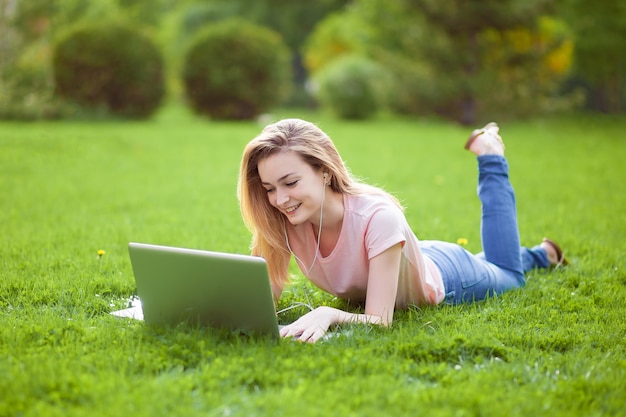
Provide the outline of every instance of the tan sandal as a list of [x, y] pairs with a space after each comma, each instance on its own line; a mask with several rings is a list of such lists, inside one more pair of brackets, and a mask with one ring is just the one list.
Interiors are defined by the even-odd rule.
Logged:
[[551, 267], [557, 267], [569, 265], [569, 261], [566, 259], [562, 250], [559, 245], [555, 242], [549, 239], [544, 237], [542, 241], [552, 246], [556, 253], [557, 257], [558, 260], [556, 264], [552, 264]]
[[481, 135], [486, 132], [484, 128], [482, 129], [478, 129], [474, 130], [465, 144], [464, 149], [469, 150], [474, 141]]
[[[481, 129], [474, 130], [465, 144], [464, 148], [478, 155], [481, 155], [486, 153], [495, 154], [503, 154], [505, 147], [503, 142], [498, 133], [499, 128], [496, 122], [490, 122]], [[487, 132], [490, 136], [484, 140], [482, 145], [479, 143], [476, 149], [472, 149], [473, 144], [479, 137]], [[494, 144], [494, 138], [496, 142]]]

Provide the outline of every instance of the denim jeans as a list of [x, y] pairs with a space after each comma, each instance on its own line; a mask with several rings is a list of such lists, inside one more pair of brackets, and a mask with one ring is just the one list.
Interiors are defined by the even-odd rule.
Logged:
[[483, 252], [474, 255], [459, 245], [437, 241], [421, 241], [422, 252], [432, 259], [441, 271], [446, 293], [443, 303], [453, 304], [476, 301], [525, 285], [525, 272], [537, 268], [545, 268], [550, 265], [545, 250], [539, 246], [531, 248], [521, 247], [518, 228], [514, 192], [508, 177], [508, 164], [504, 156], [492, 155], [478, 156], [478, 196], [482, 204], [481, 235]]

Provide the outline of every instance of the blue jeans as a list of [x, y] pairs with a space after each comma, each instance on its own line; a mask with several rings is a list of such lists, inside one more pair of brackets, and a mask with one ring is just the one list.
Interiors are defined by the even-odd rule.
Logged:
[[514, 192], [508, 178], [508, 164], [504, 156], [492, 155], [478, 156], [478, 195], [482, 204], [481, 233], [483, 252], [475, 255], [456, 244], [437, 241], [422, 241], [421, 247], [424, 254], [430, 257], [441, 271], [446, 293], [443, 303], [454, 304], [476, 301], [525, 285], [525, 273], [535, 268], [547, 268], [550, 264], [545, 250], [539, 246], [531, 248], [521, 247], [518, 228]]

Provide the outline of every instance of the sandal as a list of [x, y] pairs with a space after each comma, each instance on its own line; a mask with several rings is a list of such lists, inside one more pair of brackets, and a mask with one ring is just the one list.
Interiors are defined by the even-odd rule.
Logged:
[[[464, 145], [465, 150], [469, 150], [477, 155], [481, 155], [486, 153], [493, 154], [503, 154], [505, 147], [503, 142], [498, 133], [499, 129], [497, 123], [493, 122], [490, 122], [481, 129], [474, 130]], [[485, 138], [482, 145], [479, 143], [476, 149], [471, 149], [477, 139], [486, 132], [489, 137]]]
[[558, 260], [556, 264], [549, 265], [551, 266], [549, 267], [553, 267], [556, 268], [557, 267], [569, 265], [568, 261], [565, 257], [563, 252], [559, 245], [555, 242], [549, 239], [544, 237], [542, 241], [552, 246], [556, 253], [557, 257]]
[[464, 146], [464, 149], [468, 150], [476, 139], [485, 132], [484, 128], [482, 129], [478, 129], [474, 130], [467, 141]]

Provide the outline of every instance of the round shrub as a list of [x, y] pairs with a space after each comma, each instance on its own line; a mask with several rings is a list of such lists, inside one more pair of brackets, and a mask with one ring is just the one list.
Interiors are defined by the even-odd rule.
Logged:
[[116, 115], [132, 118], [146, 118], [153, 114], [159, 106], [165, 93], [164, 66], [162, 54], [155, 44], [148, 38], [135, 29], [119, 23], [92, 23], [75, 26], [63, 35], [56, 45], [53, 56], [53, 66], [57, 95], [86, 107], [105, 110]]
[[183, 73], [183, 81], [188, 101], [195, 112], [217, 119], [232, 120], [251, 119], [277, 105], [287, 98], [291, 88], [291, 55], [282, 38], [276, 32], [241, 19], [228, 19], [211, 26], [197, 35], [193, 40], [184, 60]]
[[315, 93], [322, 106], [329, 108], [341, 118], [352, 119], [366, 119], [376, 114], [385, 106], [392, 84], [390, 75], [382, 66], [367, 58], [355, 55], [347, 55], [336, 59], [320, 70], [314, 77], [316, 88]]

